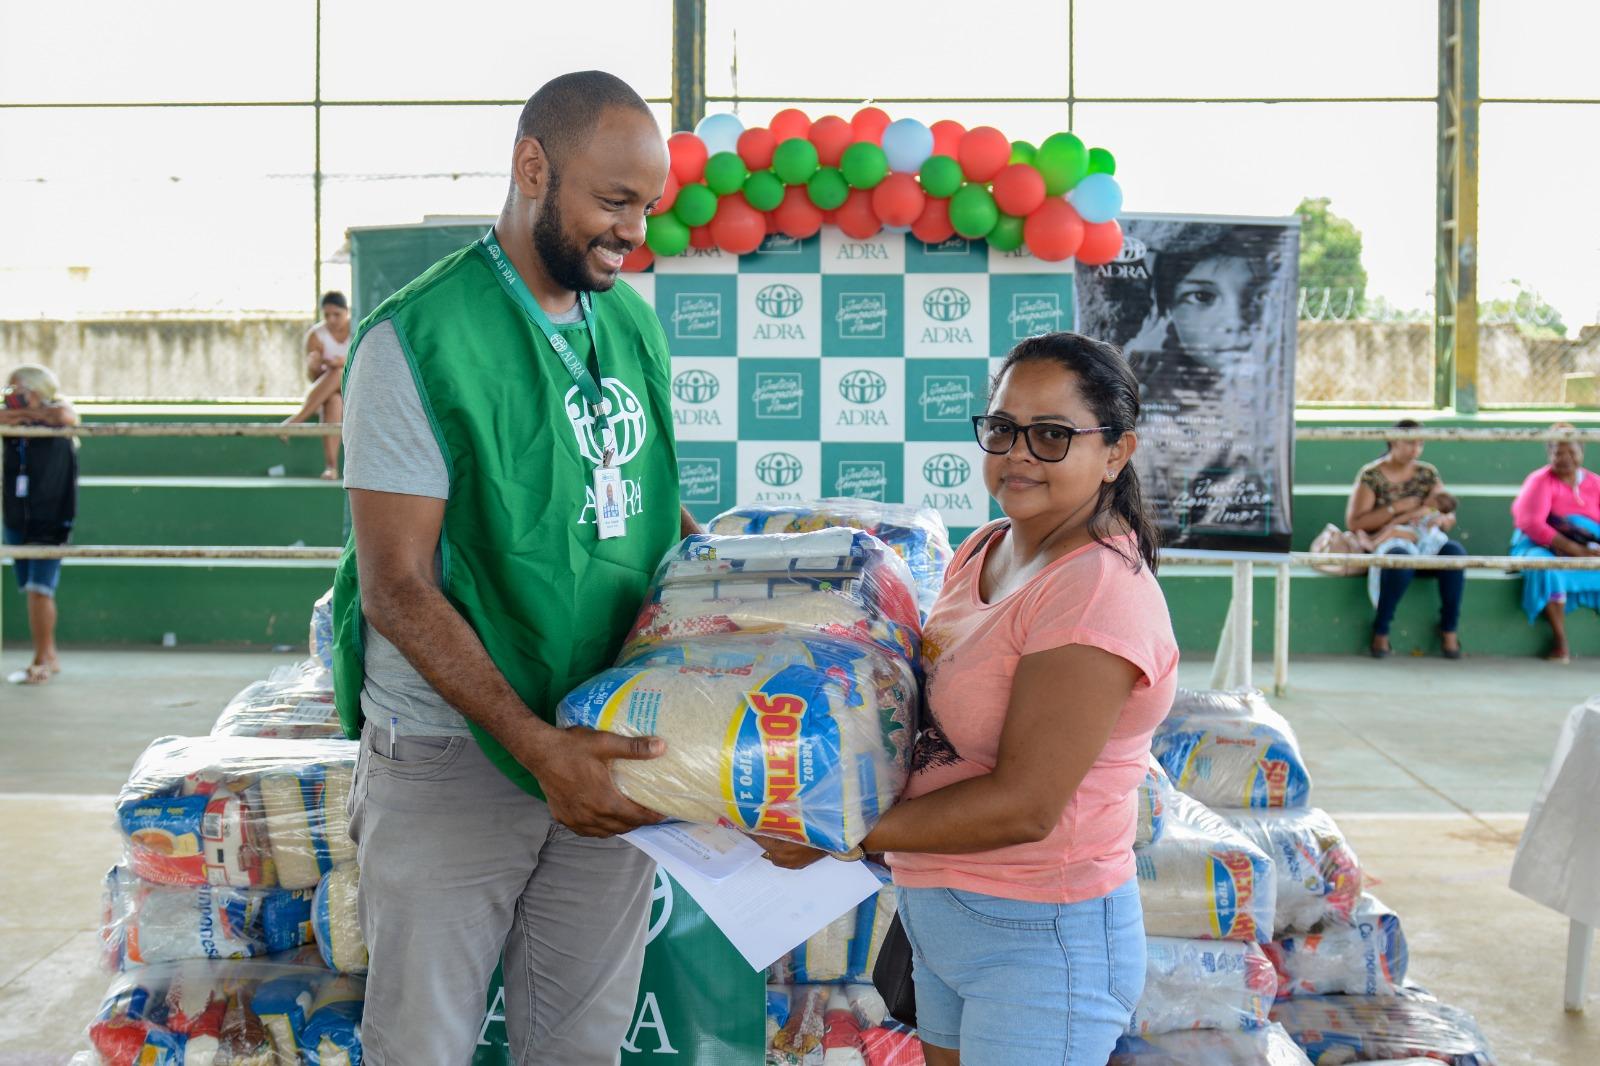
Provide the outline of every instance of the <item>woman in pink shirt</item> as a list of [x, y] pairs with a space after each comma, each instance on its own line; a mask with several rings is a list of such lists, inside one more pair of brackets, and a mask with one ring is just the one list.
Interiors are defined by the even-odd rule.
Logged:
[[[1122, 355], [1112, 346], [1070, 332], [1024, 340], [1003, 361], [987, 413], [974, 419], [988, 489], [1007, 517], [978, 531], [959, 549], [924, 632], [925, 714], [907, 793], [864, 840], [866, 851], [891, 853], [902, 923], [911, 941], [918, 1026], [930, 1066], [1103, 1066], [1143, 992], [1146, 950], [1133, 855], [1136, 789], [1146, 770], [1151, 736], [1173, 701], [1178, 653], [1164, 597], [1155, 579], [1156, 541], [1131, 461], [1137, 446], [1138, 384]], [[762, 841], [776, 862], [798, 866], [816, 856], [796, 846]]]
[[[1550, 463], [1529, 475], [1511, 508], [1516, 527], [1511, 548], [1512, 555], [1540, 557], [1600, 557], [1600, 476], [1583, 468], [1583, 446], [1577, 441], [1551, 441], [1546, 448]], [[1547, 659], [1562, 663], [1571, 661], [1565, 628], [1565, 615], [1569, 605], [1600, 610], [1600, 570], [1585, 571], [1526, 571], [1523, 576], [1523, 606], [1531, 624], [1542, 610], [1550, 624], [1555, 638]], [[1572, 429], [1571, 424], [1557, 423], [1551, 429]]]

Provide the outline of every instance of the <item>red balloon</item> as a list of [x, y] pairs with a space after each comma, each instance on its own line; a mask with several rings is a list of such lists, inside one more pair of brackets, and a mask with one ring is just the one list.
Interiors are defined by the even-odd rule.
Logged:
[[773, 133], [767, 128], [755, 127], [745, 130], [739, 137], [737, 143], [737, 154], [751, 172], [769, 169], [772, 164], [773, 155], [778, 142]]
[[1112, 261], [1121, 251], [1123, 244], [1123, 234], [1117, 219], [1101, 223], [1085, 224], [1083, 238], [1076, 252], [1077, 262], [1087, 266], [1098, 266]]
[[824, 221], [823, 213], [810, 200], [805, 186], [790, 186], [785, 189], [783, 201], [771, 212], [779, 231], [794, 239], [805, 239], [817, 233]]
[[1043, 176], [1031, 165], [1018, 163], [1006, 166], [993, 179], [992, 192], [997, 205], [1002, 212], [1015, 217], [1024, 217], [1030, 214], [1042, 204], [1046, 196], [1046, 188]]
[[780, 231], [774, 212], [768, 212], [765, 214], [766, 222], [766, 227], [768, 235], [779, 233]]
[[852, 239], [861, 240], [869, 239], [881, 231], [882, 223], [873, 208], [871, 190], [853, 189], [845, 202], [835, 212], [837, 227]]
[[723, 251], [736, 255], [745, 255], [753, 252], [759, 247], [767, 232], [765, 215], [750, 205], [740, 193], [720, 197], [718, 209], [709, 226], [714, 241]]
[[900, 227], [910, 226], [920, 217], [927, 199], [916, 179], [911, 174], [891, 173], [871, 191], [873, 211], [885, 226]]
[[837, 167], [845, 150], [854, 140], [853, 130], [849, 122], [838, 116], [828, 115], [816, 120], [810, 127], [809, 138], [817, 150], [820, 164], [824, 166]]
[[829, 210], [822, 212], [823, 224], [831, 226], [836, 225], [836, 211]]
[[877, 107], [869, 106], [861, 109], [850, 119], [855, 142], [866, 141], [876, 144], [880, 143], [884, 131], [891, 120], [887, 113]]
[[981, 126], [968, 131], [961, 139], [957, 156], [965, 175], [973, 182], [989, 182], [1008, 164], [1011, 154], [1011, 145], [1002, 132], [992, 127]]
[[1024, 226], [1024, 239], [1028, 248], [1036, 258], [1046, 261], [1062, 261], [1072, 257], [1079, 249], [1085, 235], [1085, 224], [1075, 209], [1062, 198], [1048, 198], [1027, 217]]
[[623, 272], [642, 272], [650, 267], [654, 259], [654, 254], [648, 245], [641, 244], [625, 257], [621, 268]]
[[942, 120], [932, 124], [930, 128], [934, 139], [933, 154], [956, 158], [961, 140], [967, 131], [963, 125], [953, 120]]
[[788, 108], [777, 113], [768, 125], [778, 145], [791, 138], [807, 138], [812, 124], [810, 119], [802, 110], [795, 108]]
[[663, 191], [655, 209], [655, 213], [660, 214], [669, 211], [674, 204], [681, 187], [680, 183], [676, 175], [669, 169]]
[[690, 231], [690, 246], [698, 249], [708, 249], [716, 246], [709, 225], [692, 227]]
[[677, 132], [668, 139], [668, 145], [671, 171], [680, 184], [691, 184], [701, 180], [708, 155], [706, 146], [695, 134], [687, 132]]
[[949, 200], [929, 197], [920, 216], [912, 225], [911, 230], [914, 236], [928, 244], [939, 244], [955, 235], [955, 231], [949, 217]]

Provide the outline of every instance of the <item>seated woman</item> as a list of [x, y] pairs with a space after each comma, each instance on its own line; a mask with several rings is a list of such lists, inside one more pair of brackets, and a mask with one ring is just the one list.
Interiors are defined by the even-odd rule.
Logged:
[[[1417, 553], [1418, 524], [1446, 533], [1456, 525], [1453, 506], [1447, 514], [1443, 506], [1451, 503], [1436, 467], [1420, 461], [1423, 448], [1421, 441], [1400, 439], [1389, 442], [1386, 455], [1362, 468], [1347, 503], [1346, 528], [1364, 537], [1363, 542], [1382, 554]], [[1380, 570], [1375, 619], [1369, 651], [1374, 658], [1386, 658], [1392, 653], [1389, 634], [1396, 609], [1418, 572], [1406, 569]], [[1439, 630], [1444, 658], [1459, 659], [1462, 655], [1458, 629], [1466, 576], [1462, 570], [1423, 571], [1424, 576], [1438, 581], [1441, 603]], [[1466, 555], [1465, 548], [1448, 538], [1436, 548], [1439, 555]], [[1394, 424], [1396, 430], [1419, 429], [1420, 423], [1406, 418]]]
[[[1600, 476], [1583, 468], [1584, 449], [1577, 441], [1551, 441], [1546, 448], [1550, 464], [1529, 474], [1511, 508], [1516, 527], [1510, 548], [1513, 555], [1535, 557], [1600, 557]], [[1547, 660], [1563, 663], [1571, 661], [1564, 617], [1569, 606], [1600, 609], [1600, 570], [1524, 571], [1523, 606], [1531, 624], [1542, 611], [1550, 624], [1554, 639]], [[1551, 429], [1572, 429], [1571, 424], [1557, 423]]]

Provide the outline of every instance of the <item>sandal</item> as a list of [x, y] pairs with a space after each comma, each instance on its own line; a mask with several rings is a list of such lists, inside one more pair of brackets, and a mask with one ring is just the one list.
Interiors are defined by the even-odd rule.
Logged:
[[[1368, 652], [1373, 659], [1385, 659], [1392, 655], [1392, 647], [1388, 646], [1387, 638], [1374, 636], [1369, 646]], [[1385, 641], [1384, 646], [1380, 647], [1378, 642], [1381, 639]]]
[[1458, 634], [1447, 634], [1456, 637], [1456, 647], [1452, 649], [1443, 646], [1443, 638], [1447, 635], [1441, 629], [1439, 633], [1441, 640], [1441, 653], [1442, 657], [1448, 660], [1459, 660], [1463, 658], [1463, 652]]

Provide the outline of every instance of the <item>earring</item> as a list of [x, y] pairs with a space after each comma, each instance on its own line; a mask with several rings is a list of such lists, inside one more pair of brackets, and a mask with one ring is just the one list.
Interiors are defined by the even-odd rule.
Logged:
[[1105, 476], [1104, 481], [1109, 484], [1115, 481], [1118, 475], [1116, 472], [1108, 472]]

